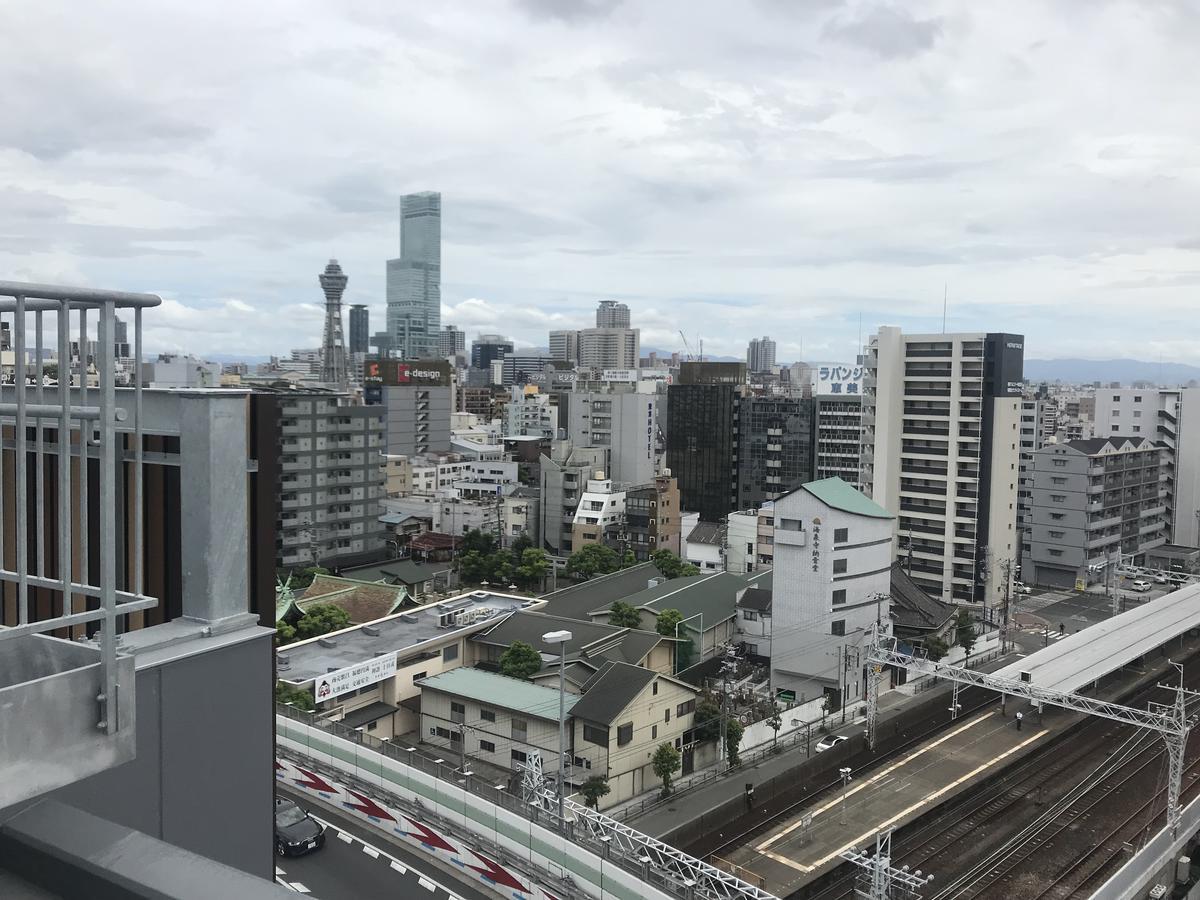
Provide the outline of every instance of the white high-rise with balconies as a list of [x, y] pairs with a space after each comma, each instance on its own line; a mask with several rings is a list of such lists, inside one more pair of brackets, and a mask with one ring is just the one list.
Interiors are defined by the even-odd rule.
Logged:
[[884, 326], [869, 339], [864, 358], [863, 405], [862, 490], [897, 517], [897, 551], [920, 587], [943, 601], [1000, 606], [1017, 553], [1017, 496], [1024, 341], [1021, 335], [978, 333], [904, 335], [897, 327]]
[[751, 339], [748, 346], [747, 357], [748, 370], [752, 373], [770, 372], [776, 363], [776, 342], [768, 336]]
[[1169, 509], [1171, 542], [1176, 545], [1195, 547], [1200, 545], [1200, 388], [1168, 389], [1103, 388], [1096, 390], [1094, 432], [1097, 437], [1123, 436], [1147, 438], [1156, 442], [1163, 450], [1162, 482]]
[[629, 308], [626, 304], [611, 300], [601, 300], [598, 305], [596, 313], [596, 328], [618, 328], [629, 329], [631, 321]]

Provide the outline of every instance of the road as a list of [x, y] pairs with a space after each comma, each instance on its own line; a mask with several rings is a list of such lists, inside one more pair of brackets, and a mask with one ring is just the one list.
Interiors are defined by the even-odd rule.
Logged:
[[[1013, 597], [1012, 620], [1018, 627], [1014, 631], [1014, 640], [1025, 653], [1031, 652], [1066, 635], [1077, 632], [1089, 626], [1106, 620], [1112, 616], [1112, 601], [1106, 597], [1069, 591], [1036, 590], [1030, 595], [1017, 595]], [[1151, 591], [1142, 594], [1127, 590], [1119, 592], [1124, 599], [1122, 611], [1162, 596], [1175, 588], [1155, 584]]]
[[325, 847], [315, 852], [301, 857], [276, 857], [276, 882], [297, 892], [324, 900], [362, 900], [379, 897], [412, 897], [424, 900], [494, 900], [494, 896], [452, 878], [433, 866], [430, 861], [391, 841], [378, 830], [364, 827], [355, 820], [313, 803], [310, 797], [277, 783], [276, 787], [279, 794], [297, 802], [327, 827]]

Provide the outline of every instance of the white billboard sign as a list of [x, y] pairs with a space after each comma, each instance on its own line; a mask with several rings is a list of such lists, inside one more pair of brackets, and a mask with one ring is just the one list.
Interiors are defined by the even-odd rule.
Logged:
[[814, 368], [814, 392], [819, 396], [835, 396], [842, 395], [859, 396], [861, 392], [861, 384], [864, 370], [861, 365], [819, 364]]
[[607, 369], [602, 371], [601, 380], [607, 382], [636, 382], [638, 379], [638, 369]]
[[395, 675], [396, 671], [396, 658], [393, 652], [354, 666], [319, 675], [314, 680], [314, 696], [317, 702], [328, 700], [379, 682]]

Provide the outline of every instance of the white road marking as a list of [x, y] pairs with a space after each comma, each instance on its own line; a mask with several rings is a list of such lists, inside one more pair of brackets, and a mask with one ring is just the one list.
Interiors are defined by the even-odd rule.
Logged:
[[290, 884], [290, 887], [296, 892], [305, 894], [310, 893], [310, 890], [300, 882], [295, 882]]
[[281, 876], [286, 874], [284, 870], [277, 866], [275, 868], [275, 876]]
[[[391, 869], [402, 875], [406, 874], [410, 871], [401, 860], [355, 836], [339, 831], [329, 822], [309, 812], [311, 816], [320, 824], [330, 829], [334, 829], [340, 838], [349, 843], [356, 841], [363, 845], [364, 852], [375, 858], [383, 858], [389, 861]], [[419, 884], [431, 892], [437, 889], [445, 891], [449, 898], [456, 900], [457, 896], [450, 891], [445, 886], [424, 877], [418, 872]]]

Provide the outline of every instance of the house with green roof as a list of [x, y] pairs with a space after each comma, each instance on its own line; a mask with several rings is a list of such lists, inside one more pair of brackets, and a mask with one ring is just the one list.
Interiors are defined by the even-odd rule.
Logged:
[[850, 485], [836, 477], [808, 483], [774, 500], [774, 561], [771, 603], [772, 630], [771, 653], [775, 688], [794, 692], [796, 699], [828, 696], [831, 711], [863, 699], [863, 649], [874, 627], [889, 628], [891, 576], [894, 556], [894, 516]]

